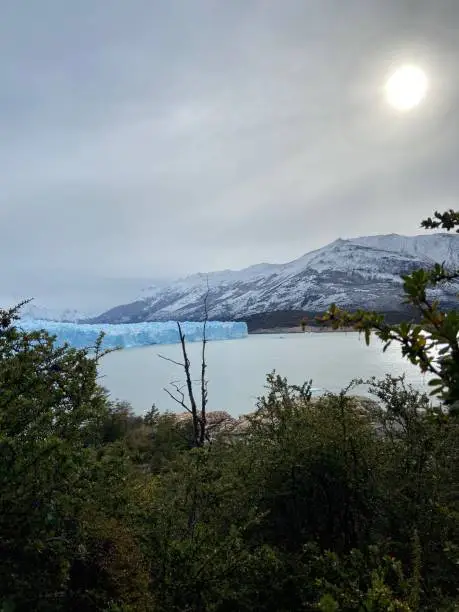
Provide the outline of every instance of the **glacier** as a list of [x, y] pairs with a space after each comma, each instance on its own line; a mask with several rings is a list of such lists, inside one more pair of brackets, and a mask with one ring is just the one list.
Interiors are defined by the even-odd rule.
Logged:
[[[106, 349], [119, 348], [127, 348], [165, 344], [172, 344], [180, 342], [176, 321], [110, 324], [83, 324], [26, 318], [22, 318], [18, 326], [26, 332], [44, 330], [56, 337], [56, 342], [60, 345], [66, 343], [75, 348], [92, 348], [101, 332], [105, 334], [102, 347]], [[247, 324], [243, 322], [231, 322], [209, 321], [206, 328], [206, 338], [210, 341], [237, 339], [245, 338], [248, 334]], [[204, 322], [181, 322], [182, 330], [188, 342], [202, 341]]]

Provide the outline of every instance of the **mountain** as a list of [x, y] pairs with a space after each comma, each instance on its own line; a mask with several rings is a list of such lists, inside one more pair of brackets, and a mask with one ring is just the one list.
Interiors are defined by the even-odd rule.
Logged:
[[81, 312], [75, 309], [69, 308], [65, 309], [49, 308], [41, 305], [34, 302], [30, 302], [21, 309], [21, 318], [28, 319], [51, 321], [70, 322], [75, 323], [85, 320], [94, 315], [88, 312]]
[[[422, 267], [430, 267], [435, 262], [444, 262], [446, 266], [459, 268], [459, 234], [437, 234], [414, 236], [384, 235], [363, 237], [346, 240], [340, 239], [320, 249], [310, 252], [291, 262], [284, 264], [260, 264], [238, 271], [228, 270], [206, 274], [200, 273], [160, 286], [155, 285], [145, 289], [135, 301], [114, 308], [91, 320], [91, 322], [133, 322], [155, 320], [200, 320], [204, 314], [204, 298], [209, 287], [208, 306], [209, 318], [222, 320], [249, 319], [265, 314], [290, 311], [314, 313], [321, 312], [333, 302], [348, 309], [365, 308], [388, 312], [403, 311], [401, 275]], [[434, 293], [446, 307], [454, 303], [459, 284], [452, 282], [449, 286], [436, 289]]]
[[431, 264], [445, 262], [452, 268], [459, 268], [459, 259], [458, 234], [448, 234], [440, 233], [438, 234], [423, 235], [412, 237], [403, 236], [395, 234], [370, 236], [353, 239], [352, 242], [362, 246], [366, 246], [382, 250], [393, 251], [405, 254], [411, 255]]

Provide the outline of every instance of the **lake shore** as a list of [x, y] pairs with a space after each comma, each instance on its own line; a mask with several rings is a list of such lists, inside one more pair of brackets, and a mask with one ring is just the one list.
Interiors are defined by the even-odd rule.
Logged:
[[267, 329], [260, 329], [254, 330], [249, 332], [249, 335], [268, 334], [285, 334], [308, 333], [328, 333], [332, 332], [335, 333], [339, 332], [348, 333], [350, 332], [355, 333], [359, 333], [356, 330], [350, 327], [341, 328], [336, 330], [330, 327], [307, 326], [303, 329], [300, 325], [296, 327], [279, 327]]

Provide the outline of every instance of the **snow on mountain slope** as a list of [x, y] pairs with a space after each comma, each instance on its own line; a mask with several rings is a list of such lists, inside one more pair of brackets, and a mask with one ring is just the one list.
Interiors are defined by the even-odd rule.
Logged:
[[75, 309], [69, 308], [63, 310], [48, 308], [34, 302], [25, 305], [21, 310], [21, 318], [28, 319], [50, 321], [75, 323], [94, 315], [88, 312], [81, 312]]
[[458, 234], [437, 233], [417, 236], [403, 236], [395, 234], [362, 237], [349, 240], [354, 244], [411, 255], [435, 263], [447, 262], [450, 267], [459, 268], [459, 259]]
[[[428, 236], [408, 237], [395, 235], [362, 237], [350, 240], [339, 240], [285, 264], [260, 264], [238, 271], [225, 271], [193, 275], [168, 284], [149, 287], [134, 303], [116, 307], [93, 320], [99, 322], [130, 322], [177, 319], [186, 320], [202, 319], [204, 312], [204, 299], [209, 287], [209, 316], [214, 319], [227, 320], [249, 317], [261, 313], [290, 310], [321, 311], [334, 302], [348, 308], [362, 307], [383, 310], [395, 310], [401, 306], [402, 282], [400, 276], [423, 266], [427, 267], [436, 261], [446, 261], [446, 265], [459, 267], [459, 235], [435, 234]], [[455, 285], [440, 291], [437, 296], [450, 303], [459, 287]]]

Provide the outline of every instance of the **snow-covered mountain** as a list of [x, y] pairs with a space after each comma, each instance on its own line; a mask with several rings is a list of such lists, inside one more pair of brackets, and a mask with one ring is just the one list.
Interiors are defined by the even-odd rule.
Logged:
[[413, 237], [402, 236], [396, 234], [371, 236], [356, 238], [351, 241], [355, 244], [383, 250], [394, 251], [414, 256], [427, 262], [438, 263], [447, 262], [450, 267], [459, 268], [459, 257], [458, 238], [457, 234], [452, 234], [438, 233], [440, 234], [421, 235]]
[[[387, 312], [400, 310], [402, 302], [402, 282], [400, 276], [421, 267], [429, 267], [435, 262], [443, 262], [449, 267], [459, 268], [459, 234], [438, 234], [411, 237], [395, 235], [369, 236], [346, 240], [340, 239], [320, 249], [308, 253], [296, 260], [285, 264], [260, 264], [238, 271], [229, 270], [189, 276], [166, 285], [149, 287], [132, 303], [113, 308], [93, 320], [99, 322], [132, 322], [154, 320], [196, 320], [202, 318], [204, 299], [209, 287], [209, 318], [223, 320], [246, 319], [258, 314], [279, 311], [321, 312], [333, 302], [348, 309], [363, 307]], [[435, 291], [444, 304], [452, 304], [459, 289], [459, 283]]]
[[43, 306], [32, 301], [25, 305], [21, 310], [21, 318], [26, 319], [42, 320], [47, 321], [70, 322], [77, 322], [82, 321], [94, 315], [93, 313], [86, 312], [82, 312], [72, 308], [62, 309], [54, 309]]

